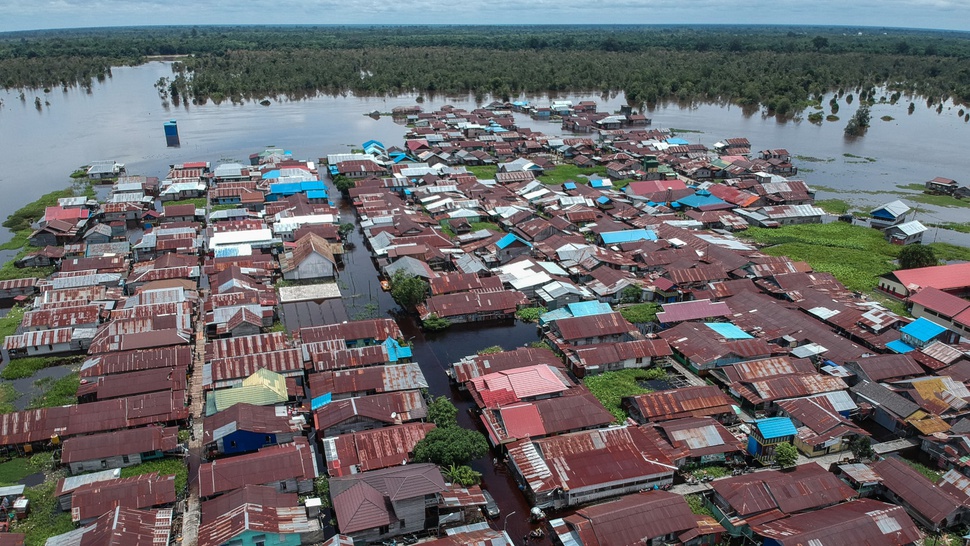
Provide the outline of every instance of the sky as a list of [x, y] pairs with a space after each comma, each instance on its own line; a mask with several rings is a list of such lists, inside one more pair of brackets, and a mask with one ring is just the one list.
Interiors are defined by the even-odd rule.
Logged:
[[0, 0], [0, 31], [141, 25], [282, 24], [697, 24], [743, 24], [876, 26], [960, 30], [970, 30], [970, 0], [725, 0], [541, 0], [519, 1], [505, 0], [410, 0], [393, 2], [376, 0], [281, 0], [260, 3], [217, 0]]

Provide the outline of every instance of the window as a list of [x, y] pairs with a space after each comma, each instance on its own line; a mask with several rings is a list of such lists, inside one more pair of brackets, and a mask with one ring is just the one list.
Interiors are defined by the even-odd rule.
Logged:
[[107, 464], [106, 460], [102, 460], [101, 463], [101, 467], [102, 469], [106, 469], [107, 468]]
[[122, 458], [122, 460], [124, 464], [128, 464], [130, 463], [130, 459], [128, 455], [123, 455]]
[[280, 491], [283, 492], [287, 491], [287, 485], [286, 481], [281, 481], [280, 484]]

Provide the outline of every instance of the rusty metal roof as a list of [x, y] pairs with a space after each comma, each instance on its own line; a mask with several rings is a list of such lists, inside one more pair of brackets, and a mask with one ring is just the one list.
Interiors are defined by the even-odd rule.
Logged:
[[327, 471], [330, 476], [341, 476], [400, 465], [410, 462], [410, 454], [416, 444], [431, 430], [436, 427], [432, 423], [409, 423], [400, 425], [353, 433], [323, 439], [322, 444], [325, 458], [327, 462]]
[[208, 365], [210, 372], [205, 378], [208, 382], [204, 383], [204, 388], [210, 388], [224, 382], [235, 380], [240, 380], [253, 374], [259, 369], [263, 369], [282, 374], [288, 372], [303, 371], [305, 367], [302, 350], [294, 348], [276, 351], [236, 356], [212, 360]]
[[486, 505], [487, 501], [480, 486], [475, 485], [464, 487], [458, 484], [452, 484], [449, 488], [439, 494], [439, 508], [456, 508], [463, 507], [482, 506]]
[[624, 546], [648, 543], [671, 534], [678, 534], [697, 528], [697, 522], [687, 503], [681, 495], [664, 491], [645, 491], [624, 496], [617, 500], [583, 508], [562, 519], [567, 529], [571, 531], [578, 540], [578, 544], [585, 546]]
[[206, 361], [217, 359], [271, 352], [288, 349], [290, 346], [285, 334], [281, 332], [270, 333], [212, 340], [206, 344]]
[[358, 348], [326, 349], [320, 346], [326, 344], [331, 344], [335, 342], [320, 342], [312, 344], [304, 344], [303, 348], [309, 355], [315, 370], [319, 372], [330, 371], [386, 364], [390, 360], [387, 348], [383, 345], [372, 345]]
[[392, 502], [421, 497], [442, 492], [446, 489], [441, 473], [436, 464], [422, 463], [383, 469], [330, 479], [330, 489], [335, 509], [338, 526], [343, 533], [351, 533], [384, 525], [397, 520], [387, 500]]
[[753, 403], [757, 404], [761, 402], [800, 397], [821, 393], [838, 391], [847, 389], [848, 385], [840, 378], [817, 374], [799, 374], [795, 375], [778, 376], [759, 381], [755, 381], [748, 384], [748, 389], [738, 389], [741, 395]]
[[88, 325], [97, 324], [101, 311], [101, 305], [85, 305], [25, 312], [21, 326], [25, 329], [43, 329], [73, 327], [80, 325]]
[[872, 464], [872, 469], [883, 478], [883, 485], [924, 519], [935, 524], [939, 524], [946, 518], [961, 508], [962, 504], [956, 497], [930, 482], [924, 476], [902, 461], [894, 457], [890, 457]]
[[362, 418], [388, 424], [396, 424], [425, 418], [427, 414], [427, 405], [419, 390], [410, 390], [336, 400], [314, 411], [314, 421], [316, 429], [321, 432], [332, 427], [350, 420]]
[[133, 477], [102, 481], [81, 486], [72, 493], [71, 508], [72, 521], [78, 522], [98, 517], [118, 507], [136, 509], [158, 507], [173, 504], [176, 500], [175, 475], [161, 476], [156, 472]]
[[64, 440], [60, 461], [64, 464], [101, 459], [124, 455], [158, 451], [173, 451], [178, 447], [177, 427], [145, 427], [122, 430], [115, 432], [73, 437]]
[[873, 356], [846, 363], [845, 365], [851, 369], [858, 368], [869, 380], [877, 382], [924, 374], [923, 368], [909, 356], [902, 354], [887, 354]]
[[688, 449], [690, 457], [701, 457], [716, 454], [726, 454], [743, 451], [743, 444], [719, 422], [709, 417], [688, 418], [666, 421], [655, 425], [664, 431], [664, 434], [674, 447]]
[[335, 395], [351, 393], [360, 393], [373, 392], [378, 393], [427, 388], [428, 384], [420, 367], [417, 363], [400, 364], [324, 372], [309, 375], [309, 386], [313, 397], [329, 393]]
[[464, 383], [478, 377], [494, 372], [502, 371], [520, 367], [542, 364], [561, 368], [562, 362], [552, 352], [544, 349], [528, 348], [519, 348], [512, 351], [505, 351], [483, 355], [476, 355], [464, 358], [458, 362], [453, 364], [454, 376], [457, 383]]
[[635, 359], [662, 357], [672, 355], [672, 350], [665, 339], [645, 339], [632, 341], [579, 346], [574, 351], [577, 361], [577, 365], [582, 368], [593, 367]]
[[504, 312], [509, 313], [514, 313], [518, 307], [528, 303], [528, 299], [522, 292], [511, 290], [489, 292], [466, 292], [433, 296], [426, 301], [425, 306], [429, 314], [434, 314], [442, 318], [480, 313]]
[[659, 391], [635, 396], [630, 398], [631, 403], [636, 405], [646, 421], [661, 421], [686, 417], [695, 417], [714, 416], [733, 413], [733, 400], [713, 385], [686, 387], [674, 390]]
[[274, 406], [261, 406], [245, 403], [237, 403], [224, 410], [207, 417], [204, 422], [203, 443], [207, 444], [215, 442], [236, 431], [246, 431], [261, 434], [273, 434], [294, 431], [298, 431], [299, 427], [291, 423], [285, 408]]
[[360, 340], [368, 340], [383, 341], [389, 338], [400, 339], [403, 335], [394, 319], [371, 319], [373, 320], [354, 321], [337, 324], [309, 327], [300, 329], [298, 335], [303, 343], [307, 343], [331, 340], [345, 340], [349, 342]]
[[[98, 400], [104, 400], [160, 391], [186, 391], [186, 376], [187, 368], [183, 367], [176, 368], [158, 368], [100, 377], [91, 387], [93, 392]], [[86, 380], [82, 380], [82, 384], [78, 392], [88, 386], [84, 384]]]
[[86, 378], [158, 368], [186, 367], [192, 362], [191, 348], [187, 346], [180, 347], [164, 347], [153, 349], [137, 351], [129, 351], [103, 354], [89, 359], [82, 364], [80, 374], [81, 378]]
[[743, 517], [753, 516], [776, 508], [787, 514], [818, 508], [847, 500], [856, 497], [857, 493], [834, 475], [817, 465], [811, 464], [798, 466], [792, 471], [783, 473], [774, 470], [716, 480], [713, 486], [718, 495], [724, 498], [733, 510]]
[[552, 326], [559, 334], [562, 339], [567, 341], [581, 339], [589, 337], [605, 336], [623, 334], [636, 331], [636, 327], [630, 323], [618, 312], [611, 313], [568, 318], [557, 320]]
[[903, 507], [868, 499], [860, 499], [851, 502], [762, 524], [751, 524], [755, 534], [783, 545], [810, 544], [824, 544], [828, 546], [856, 546], [860, 544], [873, 543], [900, 546], [918, 543], [923, 536]]
[[283, 536], [315, 531], [320, 529], [320, 522], [308, 520], [305, 508], [299, 505], [297, 495], [277, 493], [273, 488], [249, 485], [203, 503], [201, 507], [202, 517], [198, 545], [203, 546], [220, 546], [245, 533], [265, 533]]
[[200, 496], [206, 497], [225, 492], [250, 484], [264, 484], [292, 479], [299, 481], [311, 480], [317, 476], [317, 472], [309, 444], [304, 437], [296, 437], [293, 443], [267, 447], [256, 452], [201, 464], [199, 471]]
[[790, 374], [807, 374], [816, 372], [810, 360], [804, 359], [793, 360], [786, 356], [781, 356], [736, 363], [722, 368], [730, 383], [749, 382]]

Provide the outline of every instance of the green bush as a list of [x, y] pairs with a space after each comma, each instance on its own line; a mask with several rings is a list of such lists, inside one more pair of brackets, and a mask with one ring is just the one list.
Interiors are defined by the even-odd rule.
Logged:
[[49, 367], [65, 363], [67, 362], [62, 359], [54, 357], [27, 357], [14, 359], [9, 362], [0, 373], [0, 378], [7, 380], [21, 379], [33, 376], [39, 370]]
[[444, 318], [440, 318], [433, 314], [422, 321], [422, 325], [426, 330], [433, 331], [440, 331], [446, 329], [452, 325], [450, 321]]
[[658, 372], [647, 369], [625, 369], [592, 376], [586, 376], [583, 381], [592, 394], [613, 414], [617, 421], [624, 421], [628, 416], [622, 405], [623, 398], [652, 392], [652, 390], [641, 386], [638, 382], [657, 378]]
[[40, 393], [33, 398], [29, 404], [28, 409], [33, 409], [53, 407], [75, 404], [77, 403], [77, 391], [80, 385], [80, 375], [76, 372], [56, 380], [49, 377], [38, 380], [34, 382], [34, 386], [42, 389]]
[[660, 305], [653, 303], [643, 303], [620, 308], [619, 311], [624, 319], [634, 324], [655, 322], [657, 314], [660, 310]]
[[524, 322], [537, 322], [542, 314], [546, 313], [547, 309], [544, 307], [538, 306], [540, 307], [532, 307], [519, 309], [515, 314], [517, 318], [518, 318]]

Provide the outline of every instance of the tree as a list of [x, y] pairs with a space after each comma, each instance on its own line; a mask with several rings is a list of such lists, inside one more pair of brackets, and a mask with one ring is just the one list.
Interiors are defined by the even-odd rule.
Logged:
[[443, 330], [451, 326], [451, 322], [445, 318], [441, 318], [434, 314], [432, 314], [427, 319], [422, 320], [422, 326], [427, 330], [433, 332]]
[[635, 284], [631, 284], [622, 289], [620, 293], [621, 303], [635, 303], [639, 302], [642, 295], [642, 290], [640, 286]]
[[452, 483], [456, 483], [465, 486], [475, 485], [481, 482], [482, 474], [465, 465], [458, 466], [456, 465], [452, 465], [445, 469], [444, 473], [447, 480]]
[[457, 425], [432, 429], [426, 436], [415, 445], [413, 452], [413, 460], [417, 462], [431, 462], [440, 466], [463, 465], [486, 454], [488, 450], [488, 445], [484, 436], [479, 432], [462, 428]]
[[349, 233], [353, 231], [355, 227], [353, 223], [343, 223], [339, 225], [338, 231], [339, 235], [344, 239]]
[[428, 419], [438, 427], [446, 427], [457, 426], [457, 409], [447, 397], [443, 396], [439, 396], [432, 401], [428, 406]]
[[862, 105], [850, 119], [844, 131], [847, 136], [861, 136], [869, 126], [870, 122], [870, 112], [868, 106]]
[[867, 436], [857, 436], [852, 440], [850, 441], [849, 446], [850, 450], [856, 458], [871, 458], [874, 452], [871, 446], [871, 439]]
[[794, 466], [796, 464], [798, 457], [798, 449], [790, 443], [785, 442], [776, 446], [774, 454], [774, 461], [783, 468]]
[[391, 294], [394, 300], [400, 305], [406, 309], [412, 308], [418, 304], [424, 302], [427, 296], [428, 284], [422, 279], [400, 270], [395, 272], [390, 281], [391, 287]]
[[829, 45], [829, 41], [826, 37], [820, 36], [815, 36], [812, 41], [813, 45], [817, 51], [823, 49]]
[[932, 248], [921, 244], [914, 244], [903, 247], [898, 256], [898, 260], [899, 264], [902, 269], [909, 269], [933, 266], [938, 265], [938, 260]]
[[333, 178], [333, 180], [336, 188], [344, 195], [348, 195], [350, 189], [356, 186], [355, 180], [354, 180], [342, 175], [338, 175]]

